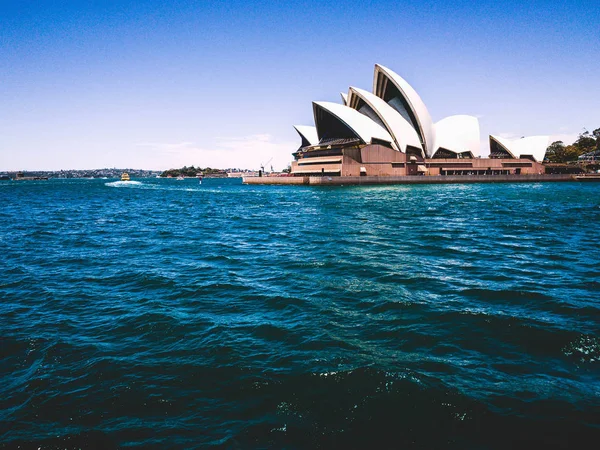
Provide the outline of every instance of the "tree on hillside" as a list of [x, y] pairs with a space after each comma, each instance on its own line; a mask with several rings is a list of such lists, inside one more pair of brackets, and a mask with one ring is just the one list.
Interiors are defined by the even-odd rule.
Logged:
[[563, 163], [571, 161], [575, 161], [581, 153], [580, 149], [574, 145], [565, 146], [562, 141], [554, 141], [547, 149], [546, 154], [546, 158], [548, 162], [555, 163]]
[[556, 162], [556, 158], [557, 159], [559, 154], [561, 154], [564, 150], [565, 145], [564, 145], [563, 141], [554, 141], [547, 149], [546, 151], [545, 158], [548, 162]]
[[564, 150], [564, 161], [561, 162], [577, 161], [578, 157], [582, 154], [585, 153], [581, 150], [582, 149], [574, 144], [572, 145], [566, 146]]
[[546, 161], [553, 163], [565, 163], [571, 161], [575, 161], [583, 154], [596, 150], [600, 150], [600, 128], [597, 128], [591, 133], [586, 130], [580, 133], [576, 141], [571, 145], [566, 146], [562, 141], [555, 141], [547, 148], [546, 155]]
[[589, 152], [594, 150], [597, 148], [596, 135], [591, 134], [586, 130], [580, 134], [578, 138], [573, 145], [577, 147], [581, 152], [581, 154]]

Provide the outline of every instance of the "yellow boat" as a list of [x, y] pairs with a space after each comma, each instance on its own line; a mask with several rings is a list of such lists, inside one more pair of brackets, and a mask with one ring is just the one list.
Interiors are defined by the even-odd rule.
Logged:
[[121, 177], [121, 181], [130, 181], [130, 177], [128, 173], [124, 172], [126, 173], [122, 173]]

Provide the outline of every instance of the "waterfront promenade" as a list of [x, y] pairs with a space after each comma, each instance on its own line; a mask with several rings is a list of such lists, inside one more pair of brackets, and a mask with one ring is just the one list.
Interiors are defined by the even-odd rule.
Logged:
[[469, 183], [490, 183], [501, 182], [505, 183], [526, 182], [561, 182], [576, 181], [575, 176], [567, 174], [543, 174], [537, 175], [470, 175], [466, 176], [460, 175], [420, 176], [397, 176], [383, 177], [373, 176], [351, 177], [308, 176], [302, 177], [244, 177], [242, 181], [246, 184], [281, 185], [383, 185], [406, 184], [446, 184]]

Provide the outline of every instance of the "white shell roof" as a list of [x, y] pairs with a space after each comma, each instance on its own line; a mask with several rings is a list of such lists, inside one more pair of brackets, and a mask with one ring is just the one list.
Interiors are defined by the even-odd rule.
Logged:
[[346, 93], [342, 92], [340, 94], [344, 105], [348, 105], [348, 95]]
[[434, 125], [430, 115], [423, 101], [413, 88], [401, 77], [396, 73], [386, 67], [376, 64], [375, 69], [373, 85], [373, 92], [377, 94], [376, 84], [377, 82], [377, 74], [381, 72], [395, 85], [406, 100], [415, 117], [423, 137], [425, 149], [427, 156], [432, 156], [435, 137]]
[[317, 133], [316, 127], [312, 126], [305, 126], [297, 125], [293, 126], [300, 136], [304, 139], [311, 145], [316, 145], [319, 141]]
[[405, 152], [407, 145], [422, 149], [420, 139], [416, 131], [408, 121], [382, 99], [378, 97], [374, 94], [365, 90], [353, 87], [350, 87], [348, 98], [348, 105], [352, 105], [354, 96], [361, 98], [366, 104], [370, 106], [385, 125], [388, 131], [393, 138], [397, 150]]
[[489, 138], [491, 142], [492, 140], [496, 142], [510, 154], [511, 154], [513, 158], [519, 158], [519, 156], [513, 153], [512, 148], [511, 141], [508, 139], [497, 136], [490, 135]]
[[519, 157], [526, 155], [531, 155], [537, 162], [542, 162], [545, 156], [546, 151], [550, 141], [549, 136], [532, 136], [526, 138], [518, 139], [512, 142], [512, 145], [515, 153], [518, 153]]
[[513, 157], [518, 159], [525, 155], [531, 155], [536, 161], [541, 162], [543, 161], [550, 140], [549, 136], [534, 136], [513, 140], [511, 140], [492, 135], [489, 135], [490, 139], [495, 141], [510, 153]]
[[336, 103], [328, 102], [313, 102], [316, 128], [319, 136], [323, 134], [319, 129], [319, 124], [317, 118], [317, 108], [321, 108], [330, 113], [347, 126], [351, 130], [365, 143], [370, 143], [373, 137], [384, 141], [393, 142], [391, 135], [382, 127], [369, 118], [355, 110], [347, 106]]
[[455, 153], [460, 153], [470, 151], [474, 158], [480, 156], [480, 135], [479, 122], [476, 117], [467, 115], [455, 115], [444, 118], [435, 124], [435, 139], [434, 154], [441, 148], [449, 150]]

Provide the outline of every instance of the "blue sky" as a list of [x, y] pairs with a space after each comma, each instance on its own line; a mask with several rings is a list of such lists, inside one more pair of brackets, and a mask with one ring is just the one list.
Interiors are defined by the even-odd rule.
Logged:
[[380, 63], [399, 73], [419, 92], [435, 121], [452, 114], [471, 114], [479, 117], [484, 148], [488, 133], [511, 137], [546, 133], [571, 142], [583, 128], [600, 128], [600, 7], [593, 1], [449, 1], [372, 1], [302, 2], [182, 1], [92, 2], [80, 1], [0, 2], [0, 170], [123, 167], [162, 169], [184, 165], [255, 168], [272, 157], [276, 169], [285, 167], [300, 142], [291, 125], [312, 123], [312, 100], [339, 101], [339, 94], [351, 85], [371, 90], [374, 63]]

